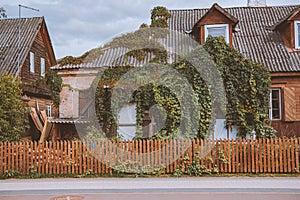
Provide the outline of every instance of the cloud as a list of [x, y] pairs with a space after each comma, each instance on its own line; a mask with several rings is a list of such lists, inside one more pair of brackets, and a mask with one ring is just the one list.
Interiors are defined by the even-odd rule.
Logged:
[[[124, 33], [136, 30], [143, 22], [150, 24], [150, 12], [153, 7], [159, 5], [165, 6], [169, 9], [177, 9], [209, 7], [215, 2], [219, 3], [222, 7], [237, 6], [246, 6], [248, 0], [223, 0], [211, 1], [205, 0], [201, 1], [197, 0], [190, 0], [186, 1], [178, 0], [112, 0], [84, 0], [22, 0], [23, 5], [31, 6], [40, 10], [38, 13], [26, 9], [22, 9], [22, 17], [45, 16], [46, 22], [55, 51], [57, 59], [69, 55], [77, 56], [82, 54], [86, 51], [109, 41], [115, 36]], [[19, 0], [0, 0], [6, 10], [9, 17], [18, 17], [18, 8]], [[281, 0], [267, 0], [268, 5], [278, 5], [282, 4]], [[297, 4], [299, 0], [289, 0], [288, 4]]]

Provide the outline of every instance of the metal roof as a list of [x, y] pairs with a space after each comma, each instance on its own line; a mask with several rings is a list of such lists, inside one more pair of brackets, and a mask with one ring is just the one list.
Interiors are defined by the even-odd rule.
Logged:
[[22, 67], [22, 64], [25, 60], [31, 47], [44, 19], [41, 17], [35, 17], [37, 18], [5, 19], [1, 19], [0, 22], [0, 75], [6, 72], [15, 76], [18, 76], [19, 72], [18, 71], [18, 30], [19, 24], [21, 25], [20, 56], [20, 64]]
[[75, 119], [49, 119], [48, 122], [56, 124], [87, 124], [91, 123], [91, 122], [87, 120]]
[[[140, 60], [132, 56], [127, 57], [127, 53], [131, 50], [129, 48], [123, 47], [119, 47], [115, 48], [108, 48], [104, 50], [102, 54], [99, 54], [99, 57], [92, 62], [83, 62], [82, 64], [74, 65], [58, 65], [51, 67], [51, 69], [58, 70], [69, 69], [92, 68], [108, 67], [117, 66], [127, 66], [129, 65], [137, 67], [141, 67], [152, 60], [156, 56], [152, 52], [148, 52], [144, 59]], [[190, 36], [184, 33], [181, 33], [177, 31], [170, 31], [165, 38], [158, 38], [157, 42], [161, 45], [167, 50], [168, 54], [168, 63], [172, 63], [177, 60], [179, 55], [183, 55], [188, 52], [195, 48], [199, 44], [193, 40], [191, 40]], [[159, 46], [156, 48], [160, 48]]]
[[[300, 6], [298, 4], [293, 6], [252, 7], [245, 7], [223, 8], [226, 12], [234, 17], [238, 20], [236, 27], [240, 31], [233, 32], [233, 46], [246, 57], [249, 58], [255, 62], [259, 62], [268, 67], [271, 72], [296, 72], [300, 71], [300, 52], [287, 49], [280, 36], [279, 32], [269, 30], [272, 26], [288, 16], [296, 9]], [[191, 31], [197, 22], [208, 12], [209, 8], [204, 9], [169, 10], [172, 16], [168, 21], [171, 32], [167, 38], [159, 41], [165, 47], [169, 54], [169, 58], [168, 62], [171, 63], [176, 60], [178, 56], [178, 52], [188, 52], [194, 44], [188, 44], [185, 42], [181, 42], [183, 35], [188, 36]], [[109, 49], [105, 50], [103, 54], [92, 63], [86, 63], [78, 65], [56, 66], [52, 67], [52, 69], [69, 69], [90, 68], [119, 66], [126, 65], [141, 66], [153, 58], [153, 54], [149, 53], [144, 60], [140, 61], [132, 57], [125, 59], [125, 55], [128, 50], [127, 48], [119, 47], [120, 48]]]

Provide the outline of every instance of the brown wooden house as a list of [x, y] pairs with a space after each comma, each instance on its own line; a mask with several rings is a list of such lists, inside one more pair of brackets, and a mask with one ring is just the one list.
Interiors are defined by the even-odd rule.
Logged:
[[[51, 117], [55, 116], [56, 110], [53, 106], [49, 90], [46, 86], [38, 83], [39, 80], [45, 77], [45, 73], [50, 69], [50, 67], [56, 64], [55, 56], [44, 17], [37, 17], [35, 18], [7, 19], [0, 19], [0, 75], [8, 73], [20, 78], [22, 82], [23, 95], [22, 99], [26, 102], [29, 107], [33, 108], [34, 115], [44, 113], [44, 116]], [[35, 121], [33, 117], [29, 117], [31, 127], [27, 134], [30, 133], [33, 139], [39, 139], [39, 135], [42, 130], [45, 120]]]
[[270, 96], [270, 124], [275, 128], [278, 136], [300, 136], [300, 5], [288, 6], [274, 6], [222, 8], [218, 4], [214, 4], [211, 8], [207, 9], [179, 10], [171, 10], [172, 17], [169, 22], [170, 29], [182, 32], [187, 32], [198, 41], [203, 44], [208, 35], [217, 36], [222, 35], [228, 43], [241, 52], [246, 57], [256, 62], [259, 62], [268, 67], [271, 75], [272, 82]]
[[[270, 124], [275, 128], [278, 136], [300, 136], [300, 5], [288, 6], [237, 7], [227, 8], [223, 8], [217, 4], [213, 4], [211, 8], [195, 9], [170, 10], [171, 17], [168, 22], [169, 28], [173, 34], [162, 42], [169, 53], [176, 48], [185, 49], [180, 42], [177, 32], [197, 40], [200, 44], [204, 43], [208, 35], [217, 36], [223, 36], [228, 43], [238, 50], [246, 57], [255, 62], [259, 62], [268, 67], [271, 75], [272, 83], [270, 91]], [[91, 69], [102, 67], [109, 67], [126, 65], [141, 66], [151, 59], [146, 57], [142, 62], [133, 58], [126, 59], [122, 55], [126, 54], [126, 48], [106, 49], [94, 63], [90, 63], [78, 65], [56, 66], [52, 68], [64, 77], [70, 77], [75, 73], [80, 73], [83, 75]], [[169, 58], [170, 63], [176, 60], [176, 56], [170, 53]], [[70, 99], [73, 102], [79, 102], [79, 96], [75, 97], [78, 100]], [[229, 138], [236, 137], [232, 133]], [[71, 96], [66, 94], [62, 94], [62, 96]], [[60, 116], [65, 116], [62, 112]]]

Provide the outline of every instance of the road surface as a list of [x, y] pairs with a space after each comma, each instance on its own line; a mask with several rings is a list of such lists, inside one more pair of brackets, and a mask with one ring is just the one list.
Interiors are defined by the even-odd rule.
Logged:
[[199, 178], [106, 178], [62, 179], [51, 179], [19, 180], [15, 179], [9, 180], [0, 180], [0, 200], [15, 200], [19, 199], [26, 200], [40, 200], [44, 199], [49, 200], [92, 200], [96, 199], [115, 200], [128, 199], [133, 200], [164, 199], [181, 200], [187, 199], [191, 200], [196, 199], [236, 200], [234, 199], [243, 200], [258, 199], [269, 200], [300, 200], [300, 178], [287, 178], [233, 177], [228, 178], [222, 177], [203, 177]]

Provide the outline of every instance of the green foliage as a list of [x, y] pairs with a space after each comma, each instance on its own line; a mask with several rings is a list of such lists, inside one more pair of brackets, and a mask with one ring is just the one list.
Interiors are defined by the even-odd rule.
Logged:
[[37, 178], [41, 178], [42, 174], [38, 173], [35, 166], [33, 164], [30, 168], [28, 176], [32, 179]]
[[151, 23], [150, 27], [155, 27], [166, 28], [170, 27], [168, 25], [168, 19], [171, 18], [171, 14], [170, 13], [166, 8], [161, 6], [156, 6], [158, 7], [154, 7], [151, 11]]
[[0, 19], [3, 18], [7, 18], [6, 11], [3, 7], [0, 7]]
[[[176, 94], [167, 87], [156, 84], [156, 83], [145, 85], [135, 92], [131, 101], [137, 105], [137, 129], [136, 138], [142, 137], [142, 128], [144, 121], [145, 111], [147, 111], [154, 105], [159, 105], [161, 109], [167, 113], [167, 118], [164, 127], [154, 137], [167, 139], [176, 138], [181, 132], [185, 137], [194, 138], [207, 138], [210, 126], [214, 119], [213, 113], [218, 112], [222, 113], [225, 109], [221, 102], [216, 102], [222, 98], [222, 91], [217, 87], [211, 85], [207, 85], [203, 77], [212, 79], [212, 84], [214, 79], [203, 69], [200, 74], [184, 57], [178, 62], [168, 66], [175, 70], [185, 78], [192, 87], [196, 94], [190, 94], [183, 92], [180, 94]], [[226, 111], [227, 109], [227, 127], [232, 129], [232, 125], [238, 127], [240, 136], [243, 137], [255, 131], [258, 137], [273, 137], [274, 135], [272, 128], [266, 125], [268, 121], [268, 112], [270, 76], [267, 68], [258, 63], [254, 63], [244, 58], [238, 51], [227, 45], [222, 37], [218, 38], [209, 37], [204, 46], [213, 59], [223, 79], [227, 100]], [[104, 132], [110, 137], [117, 135], [117, 117], [112, 115], [111, 106], [113, 101], [111, 97], [116, 82], [127, 72], [133, 68], [132, 66], [109, 68], [104, 72], [96, 93], [96, 108], [99, 121], [104, 128]], [[182, 113], [181, 107], [179, 102], [179, 98], [194, 99], [198, 100], [194, 104], [198, 105], [199, 113], [195, 113], [192, 108], [190, 114], [194, 115], [193, 119], [199, 119], [198, 127], [192, 126], [192, 121], [185, 121], [186, 125], [183, 130], [178, 130], [181, 121]], [[196, 56], [199, 63], [198, 64], [207, 68], [207, 66], [214, 67], [210, 62], [206, 54], [202, 48], [196, 49], [197, 54], [193, 54], [187, 59], [189, 60]], [[180, 80], [169, 79], [167, 74], [162, 78], [164, 83], [174, 86], [180, 92], [184, 85]], [[131, 80], [142, 80], [146, 77], [130, 77]], [[110, 89], [104, 89], [103, 85], [109, 85]], [[122, 94], [122, 89], [118, 88], [117, 91]], [[212, 88], [215, 95], [212, 99]], [[212, 110], [213, 104], [216, 110]], [[120, 105], [122, 101], [118, 99]]]
[[148, 28], [148, 25], [146, 23], [142, 23], [139, 28], [140, 29], [144, 28]]
[[[111, 88], [115, 86], [116, 83], [122, 75], [132, 68], [132, 67], [128, 66], [126, 67], [118, 67], [110, 68], [107, 70], [105, 70], [97, 87], [95, 94], [95, 104], [96, 114], [103, 131], [106, 136], [106, 137], [111, 138], [117, 137], [117, 120], [113, 113], [111, 109], [111, 98], [112, 92]], [[109, 88], [105, 88], [105, 86], [109, 86]]]
[[7, 141], [9, 142], [14, 141], [20, 141], [20, 134], [26, 130], [28, 123], [28, 111], [23, 103], [21, 99], [22, 92], [21, 87], [21, 81], [8, 74], [3, 74], [5, 75], [0, 76], [0, 141], [4, 142]]
[[65, 57], [57, 61], [58, 64], [61, 65], [76, 65], [88, 62], [92, 62], [93, 61], [97, 58], [103, 53], [102, 48], [96, 48], [91, 50], [90, 50], [86, 52], [82, 55], [78, 57], [68, 56]]
[[141, 165], [141, 163], [137, 161], [127, 160], [123, 162], [119, 161], [113, 167], [113, 171], [117, 174], [124, 174], [122, 173], [130, 174], [134, 174], [135, 176], [136, 177], [146, 175], [157, 175], [157, 176], [161, 175], [165, 173], [165, 166], [156, 167], [149, 165]]
[[5, 178], [12, 178], [21, 176], [21, 173], [17, 170], [6, 170], [2, 176]]
[[237, 126], [239, 131], [239, 136], [244, 137], [248, 134], [252, 134], [255, 130], [257, 137], [274, 137], [274, 133], [271, 128], [267, 124], [268, 120], [269, 96], [270, 77], [268, 69], [261, 64], [252, 62], [251, 60], [244, 58], [242, 54], [232, 47], [227, 45], [223, 37], [213, 37], [209, 36], [204, 46], [214, 61], [222, 76], [226, 92], [227, 102], [227, 127]]
[[57, 75], [58, 74], [54, 71], [51, 70], [46, 73], [45, 80], [48, 87], [50, 88], [51, 92], [51, 97], [55, 106], [58, 107], [60, 102], [60, 93], [62, 89], [63, 85], [63, 83], [61, 77]]
[[214, 174], [218, 174], [219, 172], [219, 170], [213, 162], [214, 161], [210, 158], [207, 158], [206, 161], [212, 163], [214, 167], [210, 169], [205, 166], [200, 164], [200, 160], [202, 159], [200, 155], [200, 152], [196, 152], [191, 159], [187, 154], [183, 159], [182, 158], [180, 164], [174, 171], [173, 175], [179, 177], [183, 175], [196, 176], [201, 176], [205, 174], [208, 175]]
[[100, 132], [99, 128], [97, 128], [94, 126], [88, 126], [87, 129], [87, 135], [83, 138], [87, 141], [93, 141], [104, 140], [105, 138], [105, 137], [101, 131]]
[[[159, 138], [169, 139], [181, 137], [192, 138], [206, 138], [212, 115], [210, 93], [199, 73], [193, 66], [183, 59], [181, 61], [169, 66], [169, 68], [175, 70], [184, 77], [188, 81], [184, 83], [179, 79], [170, 78], [166, 70], [166, 74], [161, 76], [163, 82], [167, 85], [172, 85], [174, 91], [167, 87], [156, 83], [144, 85], [137, 90], [131, 98], [131, 102], [137, 104], [137, 127], [135, 140], [143, 136], [143, 128], [145, 112], [149, 110], [154, 105], [159, 105], [159, 112], [166, 112], [167, 117], [164, 125], [160, 131], [152, 137]], [[130, 66], [125, 67], [116, 67], [107, 69], [102, 76], [96, 91], [96, 113], [102, 129], [109, 138], [117, 136], [117, 118], [113, 113], [111, 109], [112, 105], [120, 110], [121, 108], [123, 100], [119, 98], [117, 100], [112, 99], [112, 91], [119, 93], [119, 97], [125, 92], [120, 86], [115, 87], [117, 81], [127, 72], [134, 68]], [[183, 116], [180, 104], [179, 99], [193, 99], [198, 102], [194, 102], [185, 100], [188, 103], [186, 109], [192, 115], [190, 118]], [[193, 86], [194, 94], [189, 94], [180, 88], [188, 86]], [[143, 80], [146, 78], [137, 74], [136, 77], [127, 78], [132, 81]], [[194, 127], [191, 119], [199, 120], [198, 126]], [[179, 129], [180, 123], [182, 118], [185, 125], [180, 131]], [[195, 105], [199, 106], [200, 113], [195, 112]], [[126, 87], [130, 88], [131, 83], [127, 83]], [[104, 88], [105, 84], [109, 86], [109, 88]]]

